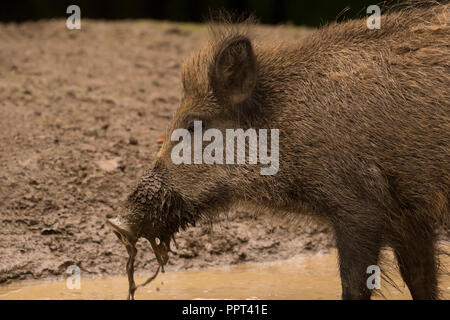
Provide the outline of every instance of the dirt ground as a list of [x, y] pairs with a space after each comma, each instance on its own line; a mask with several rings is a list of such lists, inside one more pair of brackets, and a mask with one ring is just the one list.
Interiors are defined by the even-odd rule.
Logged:
[[[68, 266], [75, 264], [81, 268], [83, 275], [94, 276], [124, 274], [127, 255], [124, 247], [105, 225], [105, 217], [113, 217], [133, 185], [148, 166], [159, 149], [158, 138], [164, 134], [166, 127], [179, 103], [181, 92], [180, 69], [182, 59], [205, 42], [208, 34], [205, 26], [147, 21], [106, 22], [82, 20], [82, 29], [69, 31], [65, 26], [65, 19], [17, 24], [0, 24], [0, 284], [17, 280], [63, 277]], [[178, 255], [171, 257], [167, 270], [173, 270], [233, 264], [245, 261], [269, 261], [328, 250], [333, 244], [328, 226], [313, 223], [293, 225], [287, 221], [273, 220], [267, 217], [253, 217], [238, 211], [221, 218], [217, 225], [196, 226], [178, 235]], [[286, 26], [273, 27], [259, 27], [256, 31], [258, 38], [296, 39], [304, 36], [311, 30]], [[137, 272], [150, 272], [156, 267], [150, 247], [146, 242], [139, 242]]]

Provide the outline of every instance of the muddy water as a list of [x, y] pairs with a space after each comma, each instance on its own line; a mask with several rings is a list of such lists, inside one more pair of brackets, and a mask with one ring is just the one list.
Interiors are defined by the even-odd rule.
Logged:
[[[147, 287], [139, 288], [136, 294], [136, 299], [340, 299], [340, 284], [335, 251], [330, 254], [296, 258], [291, 260], [268, 263], [252, 263], [237, 265], [229, 267], [175, 272], [168, 272], [161, 274], [151, 283]], [[50, 282], [34, 282], [14, 284], [0, 287], [0, 299], [125, 299], [127, 292], [127, 277], [114, 277], [112, 278], [89, 279], [81, 278], [81, 289], [67, 289], [66, 281]], [[400, 291], [382, 281], [381, 291], [387, 299], [410, 299], [410, 294], [397, 273], [393, 271], [389, 273], [398, 286]], [[450, 299], [450, 276], [443, 276], [440, 280], [444, 299]], [[142, 276], [137, 276], [136, 281], [141, 284], [146, 278]], [[444, 265], [450, 265], [448, 257], [443, 261]], [[374, 297], [379, 300], [384, 297]]]

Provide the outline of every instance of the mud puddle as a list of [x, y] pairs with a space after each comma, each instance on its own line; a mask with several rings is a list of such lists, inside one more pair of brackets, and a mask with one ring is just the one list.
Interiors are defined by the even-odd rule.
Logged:
[[[161, 274], [150, 284], [146, 287], [139, 289], [136, 294], [136, 299], [340, 299], [340, 284], [335, 250], [330, 254], [318, 255], [268, 263], [248, 263], [228, 267], [197, 270], [191, 270]], [[81, 289], [67, 289], [67, 280], [54, 282], [37, 282], [19, 283], [0, 287], [0, 299], [125, 299], [127, 292], [127, 277], [109, 277], [111, 278], [87, 279], [81, 278]], [[381, 291], [387, 299], [410, 299], [409, 291], [404, 285], [397, 272], [391, 271], [390, 275], [401, 291], [399, 291], [382, 280]], [[450, 299], [450, 276], [441, 276], [442, 299]], [[140, 284], [145, 280], [145, 276], [140, 276], [136, 278]], [[448, 257], [443, 260], [444, 265], [449, 265], [450, 261]], [[385, 299], [378, 295], [375, 299]]]

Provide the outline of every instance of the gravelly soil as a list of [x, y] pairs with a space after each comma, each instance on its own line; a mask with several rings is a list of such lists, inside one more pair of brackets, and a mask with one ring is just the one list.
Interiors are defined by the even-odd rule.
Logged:
[[[39, 279], [63, 276], [68, 265], [77, 264], [85, 275], [97, 276], [124, 273], [126, 258], [125, 249], [105, 225], [104, 217], [113, 217], [135, 182], [151, 162], [159, 147], [157, 139], [161, 136], [179, 102], [181, 92], [180, 67], [182, 59], [206, 41], [208, 32], [204, 26], [143, 21], [107, 22], [83, 20], [81, 30], [67, 31], [64, 19], [20, 24], [0, 24], [0, 283], [26, 279]], [[251, 217], [245, 212], [232, 212], [211, 229], [209, 225], [197, 226], [178, 235], [179, 255], [171, 258], [168, 270], [224, 265], [248, 261], [267, 261], [287, 258], [300, 254], [312, 254], [329, 248], [333, 245], [328, 226], [313, 223], [293, 225], [282, 220], [274, 220], [267, 217]], [[259, 37], [293, 39], [304, 37], [310, 30], [280, 26], [276, 27], [258, 27]], [[148, 272], [155, 268], [148, 243], [139, 242], [138, 272]]]

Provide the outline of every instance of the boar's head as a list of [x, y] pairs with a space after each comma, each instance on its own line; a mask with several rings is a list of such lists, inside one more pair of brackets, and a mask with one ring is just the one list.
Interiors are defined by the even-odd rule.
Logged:
[[[149, 240], [161, 265], [167, 261], [167, 251], [170, 251], [170, 240], [173, 234], [189, 225], [194, 225], [200, 218], [208, 218], [227, 209], [233, 204], [251, 199], [258, 201], [274, 187], [270, 177], [262, 178], [260, 174], [260, 164], [210, 164], [195, 160], [195, 132], [197, 124], [201, 120], [202, 132], [212, 128], [222, 133], [224, 150], [227, 129], [270, 128], [273, 112], [268, 108], [262, 108], [263, 93], [258, 93], [258, 62], [251, 42], [246, 34], [240, 30], [234, 30], [216, 36], [210, 44], [184, 61], [182, 72], [183, 94], [181, 102], [169, 126], [165, 140], [150, 169], [145, 173], [129, 196], [119, 218], [109, 221], [109, 225], [124, 243], [134, 244], [138, 238], [143, 237]], [[192, 138], [192, 163], [176, 163], [172, 156], [174, 147], [179, 144], [179, 140], [172, 141], [174, 131], [184, 129]], [[203, 148], [211, 142], [199, 141]]]

